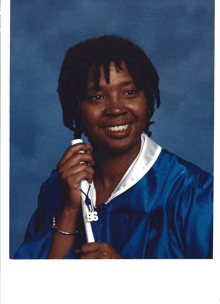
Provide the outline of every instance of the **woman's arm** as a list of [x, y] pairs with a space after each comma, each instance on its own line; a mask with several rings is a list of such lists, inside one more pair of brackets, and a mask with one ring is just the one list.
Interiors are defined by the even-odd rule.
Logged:
[[[48, 256], [48, 259], [61, 259], [65, 257], [68, 253], [74, 244], [77, 236], [77, 233], [73, 235], [66, 235], [61, 233], [56, 230], [55, 229]], [[80, 214], [80, 210], [71, 209], [63, 208], [60, 213], [56, 219], [56, 226], [57, 226], [59, 230], [64, 231], [62, 232], [72, 233], [76, 232], [78, 228], [78, 224], [81, 217]]]
[[[56, 225], [61, 232], [71, 233], [71, 234], [77, 231], [79, 222], [82, 218], [81, 213], [81, 193], [80, 184], [82, 180], [86, 179], [90, 183], [92, 182], [94, 171], [91, 166], [94, 165], [94, 161], [91, 155], [91, 146], [84, 144], [78, 144], [68, 148], [61, 160], [57, 165], [58, 175], [63, 194], [63, 199], [62, 208], [56, 220]], [[77, 234], [71, 235], [65, 235], [56, 230], [55, 230], [48, 256], [49, 259], [61, 259], [66, 256], [74, 244]], [[78, 153], [84, 149], [85, 153]]]
[[[188, 189], [185, 194], [185, 197], [183, 197], [183, 201], [179, 209], [179, 218], [183, 219], [182, 231], [184, 248], [185, 252], [185, 258], [190, 259], [212, 259], [213, 235], [213, 180], [211, 175], [205, 172], [198, 175], [195, 181]], [[190, 196], [190, 202], [189, 206], [185, 203], [184, 205], [184, 198], [185, 200], [189, 199]], [[187, 209], [185, 205], [189, 207]]]

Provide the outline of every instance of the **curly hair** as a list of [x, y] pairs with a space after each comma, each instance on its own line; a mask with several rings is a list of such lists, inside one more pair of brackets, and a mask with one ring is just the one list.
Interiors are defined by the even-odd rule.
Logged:
[[146, 125], [144, 131], [150, 137], [152, 132], [149, 131], [149, 127], [153, 122], [149, 122], [155, 111], [154, 103], [156, 99], [158, 109], [160, 104], [159, 77], [155, 68], [148, 57], [141, 48], [129, 40], [116, 35], [105, 35], [97, 38], [93, 38], [79, 43], [68, 49], [64, 58], [59, 77], [57, 90], [63, 112], [63, 119], [64, 125], [74, 132], [75, 138], [80, 138], [84, 131], [81, 125], [80, 110], [78, 105], [80, 101], [87, 99], [87, 86], [88, 72], [92, 65], [95, 65], [95, 74], [94, 78], [95, 84], [95, 88], [98, 92], [99, 88], [100, 68], [103, 65], [106, 80], [109, 84], [109, 70], [110, 62], [114, 61], [120, 70], [121, 68], [121, 61], [125, 62], [129, 72], [138, 90], [143, 90], [147, 100], [148, 109]]

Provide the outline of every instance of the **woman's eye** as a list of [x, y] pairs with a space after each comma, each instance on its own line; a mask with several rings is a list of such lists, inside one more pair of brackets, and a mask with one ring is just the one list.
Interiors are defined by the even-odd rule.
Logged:
[[96, 96], [91, 96], [90, 95], [89, 100], [93, 100], [94, 101], [99, 100], [103, 98], [103, 96], [99, 95], [94, 95]]
[[138, 92], [135, 90], [128, 90], [128, 92], [127, 90], [125, 94], [130, 95], [132, 95]]

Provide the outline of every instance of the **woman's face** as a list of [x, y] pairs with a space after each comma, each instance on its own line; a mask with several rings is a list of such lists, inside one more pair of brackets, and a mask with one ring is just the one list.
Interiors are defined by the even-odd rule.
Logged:
[[100, 79], [99, 83], [100, 91], [95, 91], [95, 87], [94, 76], [95, 68], [93, 65], [90, 70], [87, 85], [87, 99], [79, 103], [82, 117], [82, 123], [93, 146], [107, 148], [111, 150], [124, 150], [128, 149], [136, 144], [140, 144], [141, 133], [142, 133], [146, 124], [147, 110], [147, 101], [143, 91], [138, 91], [128, 70], [126, 64], [122, 61], [121, 66], [124, 70], [119, 70], [114, 61], [110, 63], [109, 76], [110, 81], [108, 84], [105, 78], [103, 66], [100, 69]]

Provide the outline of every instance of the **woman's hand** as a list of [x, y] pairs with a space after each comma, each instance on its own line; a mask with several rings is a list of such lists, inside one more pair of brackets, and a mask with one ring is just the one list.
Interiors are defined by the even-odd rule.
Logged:
[[[70, 146], [64, 154], [57, 166], [59, 180], [60, 182], [63, 194], [63, 205], [56, 219], [56, 225], [61, 231], [71, 233], [77, 231], [79, 221], [81, 220], [81, 195], [80, 184], [82, 180], [86, 179], [90, 183], [92, 182], [94, 171], [91, 166], [95, 163], [91, 155], [91, 146], [87, 144], [81, 143], [76, 145]], [[77, 234], [71, 235], [64, 235], [55, 230], [48, 256], [49, 259], [63, 259], [73, 246]], [[78, 153], [83, 150], [86, 153]]]
[[80, 259], [122, 259], [122, 258], [119, 254], [109, 243], [105, 242], [96, 242], [92, 243], [87, 243], [83, 245], [81, 249], [77, 249], [75, 252], [76, 255], [80, 257]]
[[[93, 179], [94, 171], [92, 167], [95, 163], [91, 155], [91, 146], [88, 144], [81, 143], [69, 147], [58, 164], [57, 165], [58, 175], [62, 190], [64, 199], [63, 200], [64, 207], [69, 207], [72, 209], [78, 209], [80, 205], [81, 199], [81, 195], [80, 184], [82, 180], [86, 179], [90, 184]], [[86, 153], [80, 153], [80, 151], [84, 151]]]

